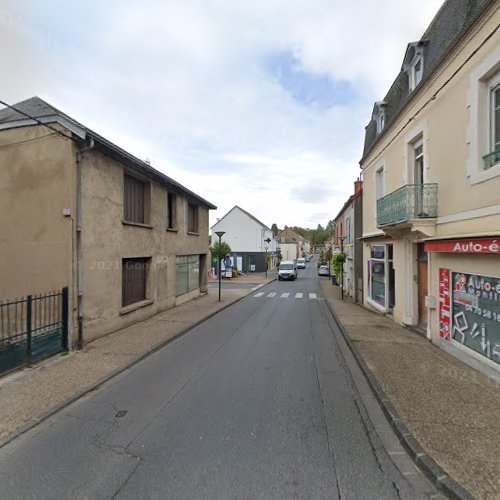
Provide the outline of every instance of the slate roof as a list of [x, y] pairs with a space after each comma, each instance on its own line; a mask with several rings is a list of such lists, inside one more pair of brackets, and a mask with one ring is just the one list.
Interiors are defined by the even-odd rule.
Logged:
[[424, 66], [422, 79], [413, 92], [409, 93], [409, 85], [408, 74], [402, 70], [397, 76], [387, 94], [382, 100], [386, 102], [385, 113], [385, 125], [383, 131], [377, 136], [376, 121], [372, 118], [366, 127], [363, 156], [360, 162], [361, 164], [384, 133], [397, 118], [400, 113], [414, 96], [418, 93], [428, 79], [445, 60], [447, 56], [478, 20], [481, 16], [496, 0], [446, 0], [419, 41], [425, 42], [424, 55]]
[[238, 209], [265, 229], [269, 231], [271, 231], [271, 229], [264, 224], [251, 214], [240, 207], [236, 205], [230, 210], [212, 226], [210, 229], [212, 229], [226, 217], [232, 212], [236, 209]]
[[83, 125], [40, 98], [36, 96], [13, 105], [13, 109], [8, 107], [0, 110], [0, 129], [12, 128], [22, 126], [35, 125], [39, 122], [29, 118], [29, 116], [45, 123], [59, 123], [71, 131], [74, 139], [83, 143], [86, 140], [92, 139], [95, 144], [95, 149], [115, 159], [130, 168], [178, 193], [180, 193], [210, 209], [216, 209], [217, 207], [185, 187], [176, 181], [157, 170], [147, 163], [134, 156], [108, 140]]

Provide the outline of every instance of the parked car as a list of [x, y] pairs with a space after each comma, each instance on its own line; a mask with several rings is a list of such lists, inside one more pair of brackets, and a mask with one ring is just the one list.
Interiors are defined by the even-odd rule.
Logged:
[[306, 267], [306, 259], [304, 258], [298, 258], [297, 261], [297, 268], [300, 269], [305, 269]]
[[292, 281], [296, 279], [298, 275], [297, 267], [295, 262], [290, 260], [286, 260], [281, 262], [279, 266], [278, 275], [278, 281], [285, 280], [292, 280]]
[[318, 275], [321, 276], [330, 276], [330, 271], [328, 265], [320, 265], [318, 272]]

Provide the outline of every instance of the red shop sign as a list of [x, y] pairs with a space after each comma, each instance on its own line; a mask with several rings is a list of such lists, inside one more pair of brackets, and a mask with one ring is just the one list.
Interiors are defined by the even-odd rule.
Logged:
[[500, 236], [499, 238], [465, 239], [431, 241], [424, 242], [424, 250], [427, 252], [441, 252], [456, 253], [460, 254], [465, 253], [479, 253], [500, 254]]
[[449, 269], [441, 268], [440, 267], [439, 272], [439, 331], [440, 337], [446, 340], [450, 340], [451, 336], [450, 322], [451, 312], [450, 282], [450, 273]]

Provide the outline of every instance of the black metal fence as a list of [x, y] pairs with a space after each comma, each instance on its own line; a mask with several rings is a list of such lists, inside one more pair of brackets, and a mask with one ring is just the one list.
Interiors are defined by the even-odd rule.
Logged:
[[28, 366], [35, 362], [62, 351], [68, 351], [68, 286], [60, 291], [34, 295], [12, 300], [0, 300], [0, 374], [6, 373], [22, 366]]

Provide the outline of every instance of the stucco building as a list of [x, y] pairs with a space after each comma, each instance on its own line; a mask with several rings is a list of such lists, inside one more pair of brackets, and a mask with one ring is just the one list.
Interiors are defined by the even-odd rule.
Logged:
[[190, 299], [206, 291], [208, 243], [208, 212], [214, 205], [35, 96], [14, 106], [19, 112], [6, 108], [0, 111], [0, 277], [0, 298], [11, 298], [69, 287], [69, 324], [70, 344], [85, 342], [138, 321]]
[[216, 222], [211, 228], [212, 238], [212, 242], [217, 242], [218, 238], [215, 233], [219, 231], [225, 232], [221, 240], [229, 245], [231, 249], [230, 260], [232, 265], [237, 268], [239, 272], [262, 272], [266, 270], [266, 254], [271, 255], [271, 267], [274, 267], [276, 259], [276, 243], [271, 229], [251, 214], [238, 206], [234, 206], [231, 210]]
[[289, 227], [285, 226], [285, 228], [277, 233], [276, 237], [283, 260], [294, 260], [310, 253], [311, 249], [311, 245], [310, 241], [298, 234]]
[[488, 0], [446, 0], [420, 40], [408, 44], [401, 70], [385, 97], [374, 106], [371, 120], [366, 129], [364, 153], [361, 162], [364, 179], [363, 225], [365, 282], [365, 304], [380, 311], [393, 314], [395, 321], [418, 329], [430, 339], [466, 362], [496, 374], [500, 365], [500, 258], [499, 254], [500, 228], [500, 3]]
[[344, 292], [358, 302], [362, 303], [363, 299], [363, 245], [361, 241], [362, 235], [362, 196], [363, 192], [362, 183], [359, 179], [354, 182], [354, 193], [350, 196], [334, 219], [335, 228], [332, 249], [333, 253], [339, 253], [342, 249], [346, 256], [346, 261], [343, 267], [344, 274], [343, 279]]

